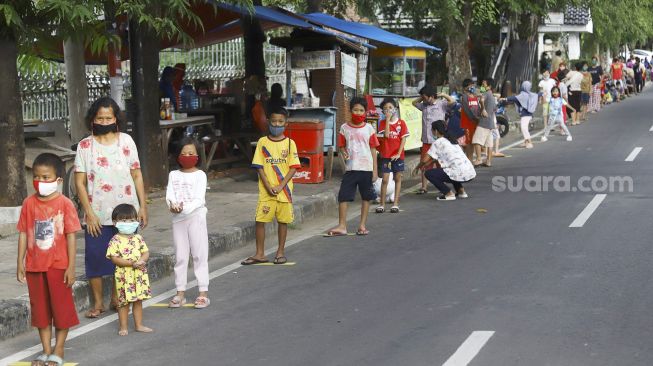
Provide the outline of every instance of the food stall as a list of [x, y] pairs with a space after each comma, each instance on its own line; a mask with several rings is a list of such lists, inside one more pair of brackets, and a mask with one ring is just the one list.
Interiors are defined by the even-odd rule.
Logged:
[[[358, 78], [358, 56], [367, 54], [367, 50], [372, 47], [362, 40], [342, 35], [308, 32], [296, 29], [289, 37], [280, 37], [271, 39], [270, 43], [287, 49], [287, 81], [286, 92], [289, 103], [289, 118], [294, 121], [305, 120], [319, 120], [324, 122], [324, 150], [327, 154], [327, 180], [331, 177], [335, 151], [337, 147], [337, 134], [341, 125], [351, 119], [348, 102], [363, 81]], [[293, 94], [291, 85], [293, 70], [299, 70], [303, 72], [307, 90], [300, 94], [297, 89]]]
[[370, 50], [366, 90], [370, 93], [376, 105], [380, 104], [384, 97], [393, 97], [398, 101], [401, 118], [404, 119], [410, 132], [410, 136], [406, 144], [406, 150], [421, 147], [421, 112], [412, 106], [412, 102], [419, 94], [419, 90], [425, 84], [426, 56], [426, 51], [440, 51], [440, 49], [422, 42], [392, 33], [371, 25], [347, 21], [323, 13], [313, 13], [304, 15], [307, 19], [328, 29], [335, 30], [366, 39], [374, 47]]

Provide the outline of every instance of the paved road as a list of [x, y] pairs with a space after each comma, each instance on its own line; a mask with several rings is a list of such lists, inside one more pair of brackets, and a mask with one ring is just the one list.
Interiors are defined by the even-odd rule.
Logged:
[[[133, 334], [117, 338], [115, 321], [68, 342], [67, 358], [83, 365], [315, 365], [472, 365], [476, 366], [587, 365], [652, 365], [653, 317], [650, 310], [653, 303], [653, 252], [650, 239], [653, 190], [650, 168], [653, 161], [651, 105], [653, 94], [650, 90], [643, 95], [612, 106], [573, 131], [573, 143], [557, 135], [531, 150], [510, 150], [511, 158], [497, 159], [492, 170], [481, 170], [478, 178], [467, 186], [471, 199], [452, 202], [435, 202], [435, 196], [405, 195], [400, 214], [371, 215], [368, 237], [324, 238], [317, 235], [290, 248], [287, 255], [298, 265], [283, 267], [230, 268], [210, 284], [214, 303], [206, 310], [146, 308], [146, 322], [157, 330], [153, 335]], [[493, 176], [553, 176], [590, 177], [630, 176], [634, 180], [633, 192], [493, 192]], [[580, 227], [568, 227], [599, 193], [608, 194]], [[624, 161], [635, 147], [644, 147], [631, 163]]]

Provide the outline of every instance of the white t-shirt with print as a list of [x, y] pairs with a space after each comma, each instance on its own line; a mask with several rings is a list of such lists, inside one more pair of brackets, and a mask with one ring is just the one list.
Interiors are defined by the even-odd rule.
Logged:
[[551, 90], [555, 85], [556, 87], [556, 82], [554, 79], [550, 78], [546, 80], [544, 80], [544, 79], [539, 82], [538, 87], [539, 87], [541, 92], [542, 92], [543, 99], [546, 103], [551, 96]]
[[346, 123], [341, 126], [339, 134], [339, 146], [346, 147], [349, 158], [346, 162], [346, 171], [373, 171], [373, 157], [371, 152], [371, 148], [375, 148], [379, 146], [379, 142], [376, 136], [376, 132], [370, 124], [364, 123], [361, 127], [356, 127]]
[[474, 167], [461, 148], [458, 144], [453, 144], [445, 138], [442, 137], [437, 139], [431, 146], [427, 154], [439, 162], [442, 168], [452, 181], [465, 182], [475, 178], [476, 174]]
[[207, 210], [205, 204], [205, 198], [207, 183], [207, 177], [205, 172], [201, 170], [188, 173], [178, 170], [170, 171], [166, 194], [166, 201], [177, 205], [183, 202], [183, 209], [181, 213], [173, 213], [172, 222], [180, 222], [195, 214], [201, 214], [206, 215]]

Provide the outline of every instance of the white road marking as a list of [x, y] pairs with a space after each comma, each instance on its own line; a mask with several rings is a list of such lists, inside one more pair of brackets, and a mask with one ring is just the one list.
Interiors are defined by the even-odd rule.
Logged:
[[[522, 139], [499, 149], [499, 152], [504, 152], [502, 151], [510, 149], [521, 144], [526, 140]], [[536, 137], [537, 137], [544, 134], [544, 130], [542, 130], [538, 132], [531, 135], [531, 141]]]
[[626, 162], [630, 162], [634, 161], [637, 156], [641, 151], [644, 148], [640, 147], [636, 147], [628, 156], [625, 160]]
[[[67, 341], [71, 340], [88, 333], [112, 322], [118, 320], [118, 314], [114, 313], [75, 329], [71, 330], [68, 335]], [[42, 346], [38, 344], [8, 356], [0, 360], [0, 366], [5, 366], [29, 357], [42, 351]], [[160, 303], [176, 294], [176, 289], [171, 289], [143, 302], [143, 307], [146, 308]], [[241, 268], [240, 260], [231, 264], [214, 271], [209, 274], [210, 281], [211, 280]], [[306, 240], [314, 237], [317, 234], [312, 230], [311, 232], [301, 235], [287, 242], [286, 248]], [[197, 286], [197, 281], [194, 280], [188, 283], [187, 289], [191, 289]], [[347, 215], [349, 218], [354, 219], [361, 215], [359, 211]], [[276, 252], [276, 248], [270, 248], [265, 252], [266, 256]], [[337, 220], [327, 227], [331, 227], [337, 225]]]
[[606, 194], [596, 194], [594, 197], [579, 215], [575, 219], [568, 227], [583, 227], [586, 222], [607, 196]]
[[465, 366], [469, 364], [493, 335], [494, 335], [495, 331], [474, 331], [463, 343], [456, 351], [442, 366]]

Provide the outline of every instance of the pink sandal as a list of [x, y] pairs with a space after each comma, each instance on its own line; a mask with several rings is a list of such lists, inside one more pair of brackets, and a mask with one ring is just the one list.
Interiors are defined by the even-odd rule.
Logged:
[[205, 308], [210, 305], [210, 299], [204, 296], [201, 296], [197, 297], [194, 303], [194, 307], [197, 309], [201, 309]]
[[184, 296], [184, 299], [177, 295], [175, 295], [171, 300], [168, 305], [169, 308], [179, 308], [185, 305], [186, 304], [186, 300]]

